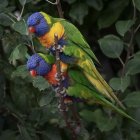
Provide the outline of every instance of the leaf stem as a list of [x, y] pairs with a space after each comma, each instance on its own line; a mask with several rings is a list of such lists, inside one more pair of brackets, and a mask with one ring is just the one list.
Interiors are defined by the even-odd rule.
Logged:
[[139, 29], [140, 27], [140, 23], [134, 31], [135, 35], [136, 33]]
[[118, 58], [123, 67], [125, 66], [125, 65], [120, 56]]
[[16, 22], [8, 15], [6, 14], [5, 13], [6, 17], [7, 17], [14, 23]]
[[57, 0], [54, 2], [48, 1], [50, 0], [44, 0], [53, 5], [57, 5], [59, 2], [59, 0]]
[[[129, 60], [131, 56], [132, 54], [133, 56], [133, 42], [135, 34], [134, 26], [133, 24], [130, 34], [131, 32], [131, 36], [130, 41], [128, 46], [127, 51], [126, 57], [124, 65], [122, 72], [122, 78], [125, 74], [125, 69], [126, 65]], [[133, 7], [134, 11], [133, 9], [133, 15], [132, 20], [135, 21], [136, 19], [136, 9], [134, 0], [132, 0]]]
[[22, 8], [21, 12], [18, 18], [16, 19], [19, 21], [20, 21], [23, 14], [26, 2], [26, 0], [24, 2], [24, 4]]

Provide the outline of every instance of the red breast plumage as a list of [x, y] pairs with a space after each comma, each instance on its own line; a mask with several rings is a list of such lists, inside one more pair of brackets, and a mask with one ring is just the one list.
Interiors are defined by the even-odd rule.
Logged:
[[[47, 81], [52, 85], [57, 85], [58, 83], [58, 82], [55, 77], [55, 76], [57, 72], [57, 67], [55, 63], [52, 67], [51, 71], [46, 75], [44, 76]], [[66, 77], [67, 75], [66, 71], [65, 73], [64, 71], [63, 76]]]

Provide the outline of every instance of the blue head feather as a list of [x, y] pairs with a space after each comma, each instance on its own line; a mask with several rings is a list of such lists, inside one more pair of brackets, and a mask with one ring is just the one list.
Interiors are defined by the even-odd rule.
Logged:
[[42, 57], [37, 54], [32, 55], [28, 60], [27, 63], [27, 65], [26, 65], [28, 70], [35, 70], [37, 73], [37, 75], [43, 76], [47, 74], [48, 74], [48, 73], [51, 69], [51, 65], [46, 62]]
[[35, 29], [35, 35], [39, 37], [42, 36], [49, 31], [49, 26], [43, 15], [39, 12], [37, 12], [28, 17], [27, 24], [28, 27], [34, 27]]

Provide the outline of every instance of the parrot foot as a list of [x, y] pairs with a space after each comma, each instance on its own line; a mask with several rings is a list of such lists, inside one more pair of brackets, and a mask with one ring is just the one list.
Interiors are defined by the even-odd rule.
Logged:
[[65, 97], [66, 89], [64, 86], [63, 88], [60, 92], [60, 94], [64, 95]]
[[54, 76], [57, 81], [60, 81], [60, 77], [58, 75], [60, 74], [56, 73], [55, 76]]
[[60, 88], [61, 87], [58, 87], [54, 89], [57, 94], [58, 92], [57, 96], [59, 97], [60, 96], [59, 93], [64, 96], [66, 96], [65, 92], [66, 94], [66, 88], [64, 86], [61, 91]]
[[[60, 74], [56, 73], [55, 76], [54, 76], [57, 81], [60, 81], [60, 77], [58, 75]], [[61, 77], [62, 81], [66, 79], [65, 78], [62, 74], [61, 72]]]
[[58, 106], [58, 108], [60, 111], [61, 112], [67, 112], [68, 111], [68, 107], [66, 105], [62, 106], [60, 103]]
[[[57, 50], [59, 50], [59, 52], [63, 52], [63, 47], [60, 45], [58, 45]], [[53, 49], [51, 50], [56, 51], [56, 48], [54, 47], [51, 48]]]

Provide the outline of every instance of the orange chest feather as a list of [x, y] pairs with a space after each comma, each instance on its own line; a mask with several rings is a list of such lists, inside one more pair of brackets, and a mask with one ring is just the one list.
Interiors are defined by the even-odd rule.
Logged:
[[[45, 79], [52, 85], [57, 85], [58, 83], [58, 82], [55, 77], [55, 76], [57, 72], [57, 68], [55, 64], [51, 67], [53, 68], [51, 70], [45, 77]], [[63, 76], [66, 77], [67, 75], [66, 71], [65, 73], [64, 71]]]
[[56, 24], [55, 22], [48, 33], [47, 33], [43, 36], [38, 38], [40, 42], [44, 47], [48, 48], [52, 46], [55, 42], [54, 41], [54, 35], [57, 34], [58, 36], [58, 40], [62, 38], [63, 36], [64, 38], [64, 32], [65, 32], [64, 28], [61, 24], [60, 22], [56, 22]]

